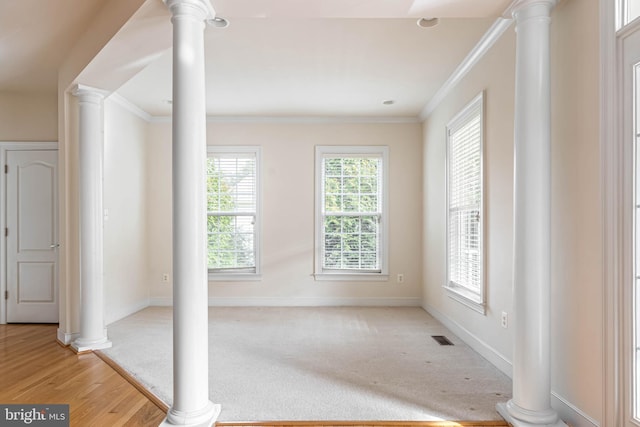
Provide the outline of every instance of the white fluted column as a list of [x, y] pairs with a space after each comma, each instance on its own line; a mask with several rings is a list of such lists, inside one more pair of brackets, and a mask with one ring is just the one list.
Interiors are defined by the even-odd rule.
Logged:
[[550, 150], [551, 130], [549, 29], [551, 12], [557, 0], [515, 0], [510, 9], [516, 23], [517, 40], [516, 47], [515, 128], [514, 171], [514, 313], [513, 398], [505, 404], [498, 404], [498, 410], [505, 419], [516, 427], [535, 426], [565, 426], [551, 406], [550, 363], [550, 259], [551, 175]]
[[173, 376], [174, 382], [173, 403], [162, 425], [212, 426], [220, 413], [220, 405], [215, 405], [209, 400], [208, 373], [208, 287], [207, 264], [206, 191], [206, 124], [204, 58], [204, 33], [205, 19], [213, 18], [214, 12], [208, 0], [164, 0], [172, 14], [173, 32], [173, 164]]
[[80, 214], [80, 336], [70, 345], [76, 352], [84, 352], [112, 347], [107, 337], [104, 321], [103, 262], [103, 110], [104, 91], [86, 86], [78, 85], [72, 93], [78, 98], [79, 118], [79, 192]]

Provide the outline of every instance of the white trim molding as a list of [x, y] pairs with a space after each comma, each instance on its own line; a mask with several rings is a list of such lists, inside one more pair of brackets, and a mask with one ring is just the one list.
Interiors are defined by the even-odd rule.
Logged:
[[[206, 118], [207, 123], [259, 123], [294, 124], [349, 124], [353, 123], [357, 124], [364, 123], [420, 123], [423, 121], [420, 117], [414, 116], [312, 116], [232, 116], [210, 115]], [[151, 123], [169, 123], [173, 120], [171, 116], [152, 116], [148, 121]]]
[[620, 345], [622, 336], [621, 325], [621, 287], [620, 278], [623, 274], [619, 260], [622, 251], [622, 224], [619, 209], [623, 202], [621, 168], [621, 151], [617, 136], [620, 127], [617, 119], [620, 114], [618, 87], [616, 83], [618, 67], [617, 63], [616, 10], [616, 0], [600, 0], [600, 141], [602, 213], [603, 270], [602, 287], [604, 341], [603, 350], [603, 424], [609, 426], [621, 426], [623, 418], [623, 407], [621, 399], [621, 356]]
[[600, 427], [599, 422], [563, 397], [556, 392], [552, 390], [551, 395], [552, 407], [557, 411], [561, 418], [567, 422], [571, 426], [594, 427]]
[[[370, 297], [271, 297], [208, 297], [208, 305], [211, 307], [315, 307], [338, 306], [377, 307], [421, 307], [422, 302], [421, 298], [403, 297], [392, 297], [388, 298]], [[150, 300], [150, 306], [172, 306], [173, 302], [171, 297], [152, 297]]]
[[432, 306], [428, 304], [422, 304], [422, 308], [433, 317], [454, 333], [458, 337], [507, 376], [511, 378], [513, 369], [511, 360], [485, 342], [481, 340], [474, 334], [461, 325]]
[[106, 100], [111, 101], [121, 107], [143, 120], [147, 122], [151, 122], [153, 120], [153, 116], [148, 113], [122, 96], [116, 92], [114, 92], [107, 97]]
[[59, 328], [57, 330], [57, 341], [66, 346], [70, 345], [70, 344], [78, 338], [80, 334], [76, 332], [77, 333], [69, 333], [65, 332]]
[[113, 323], [117, 321], [133, 314], [141, 310], [150, 306], [149, 297], [134, 303], [128, 304], [126, 306], [118, 305], [117, 309], [112, 311], [107, 311], [105, 314], [105, 325], [108, 326]]
[[493, 46], [496, 42], [513, 23], [513, 19], [498, 18], [492, 25], [446, 81], [424, 107], [419, 117], [423, 121], [427, 118], [458, 84], [473, 68], [478, 62]]
[[[428, 304], [423, 304], [422, 308], [429, 314], [441, 323], [462, 341], [487, 360], [508, 377], [512, 378], [513, 370], [512, 361], [487, 343], [477, 338], [477, 336], [452, 319]], [[584, 412], [564, 397], [552, 390], [551, 395], [552, 407], [557, 410], [560, 416], [574, 426], [593, 427], [600, 427], [598, 421]]]

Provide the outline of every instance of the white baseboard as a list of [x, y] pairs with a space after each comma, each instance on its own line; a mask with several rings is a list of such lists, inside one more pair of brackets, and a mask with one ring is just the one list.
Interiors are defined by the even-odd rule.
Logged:
[[[512, 362], [500, 353], [459, 324], [433, 307], [423, 303], [422, 308], [435, 318], [451, 331], [459, 338], [504, 373], [511, 378], [513, 371]], [[558, 413], [561, 419], [573, 427], [600, 427], [600, 424], [586, 413], [552, 390], [551, 395], [552, 406]]]
[[510, 360], [483, 341], [479, 339], [473, 334], [465, 328], [442, 313], [433, 307], [423, 303], [422, 308], [439, 321], [474, 350], [481, 355], [506, 375], [512, 378], [512, 364]]
[[137, 302], [124, 306], [118, 306], [118, 309], [105, 314], [105, 325], [108, 325], [117, 321], [132, 314], [145, 308], [151, 306], [149, 297]]
[[[304, 297], [300, 298], [278, 297], [266, 297], [244, 298], [223, 297], [219, 298], [213, 297], [208, 300], [208, 306], [231, 307], [292, 307], [337, 306], [372, 306], [417, 307], [421, 306], [421, 298], [405, 298], [401, 297], [393, 298], [370, 298], [344, 297], [328, 298]], [[172, 297], [152, 297], [150, 300], [150, 306], [172, 306]]]
[[569, 425], [573, 427], [600, 427], [600, 423], [591, 417], [574, 405], [552, 390], [551, 393], [551, 400], [552, 406], [558, 413], [561, 419]]
[[57, 340], [61, 343], [65, 345], [70, 345], [75, 339], [79, 337], [79, 333], [69, 333], [62, 331], [59, 327], [57, 330]]

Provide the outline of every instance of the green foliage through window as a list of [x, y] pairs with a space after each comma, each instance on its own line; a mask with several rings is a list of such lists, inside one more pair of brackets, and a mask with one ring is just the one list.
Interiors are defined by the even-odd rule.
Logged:
[[324, 238], [322, 263], [324, 269], [380, 271], [381, 267], [380, 262], [380, 244], [381, 186], [382, 159], [379, 157], [359, 156], [331, 157], [327, 156], [323, 161], [323, 234]]
[[208, 219], [207, 223], [208, 245], [208, 269], [227, 271], [232, 270], [255, 270], [256, 263], [255, 254], [255, 228], [257, 204], [256, 165], [256, 158], [254, 153], [226, 153], [210, 153], [207, 164], [207, 203]]

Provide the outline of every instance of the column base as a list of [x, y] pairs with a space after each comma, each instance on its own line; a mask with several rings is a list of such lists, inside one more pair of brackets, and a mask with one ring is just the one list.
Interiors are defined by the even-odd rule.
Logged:
[[74, 341], [70, 346], [72, 350], [79, 354], [81, 353], [85, 353], [97, 350], [100, 350], [112, 347], [112, 342], [105, 338], [97, 340], [90, 340], [79, 338]]
[[522, 408], [517, 405], [510, 400], [505, 403], [498, 403], [496, 406], [497, 411], [508, 423], [514, 427], [567, 427], [567, 424], [560, 420], [556, 411], [550, 408], [548, 411], [533, 411]]
[[169, 409], [166, 417], [162, 422], [159, 427], [183, 426], [188, 427], [209, 427], [214, 426], [221, 411], [221, 404], [213, 404], [210, 400], [206, 407], [198, 411], [189, 413], [176, 410], [173, 407]]

